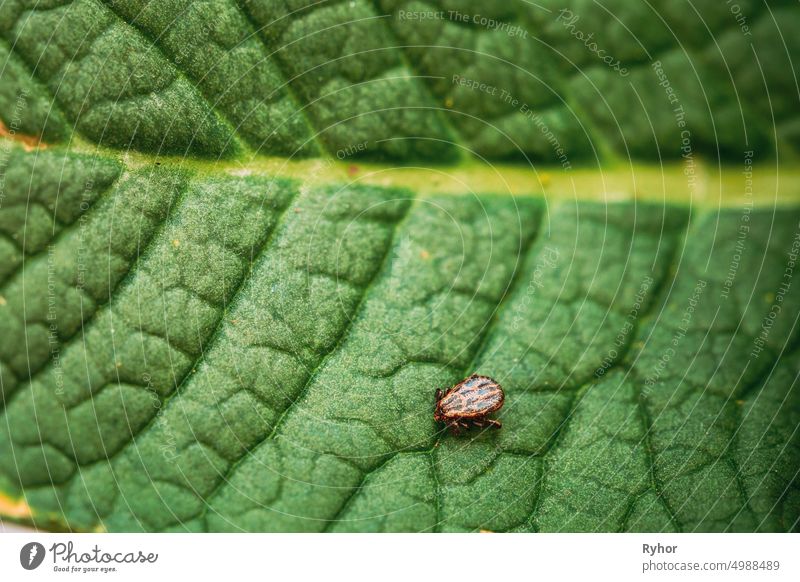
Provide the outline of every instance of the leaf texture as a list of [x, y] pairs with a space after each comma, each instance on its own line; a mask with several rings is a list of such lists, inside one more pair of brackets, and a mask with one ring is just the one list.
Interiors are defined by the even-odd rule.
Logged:
[[[720, 2], [495, 3], [436, 1], [100, 0], [4, 1], [0, 12], [0, 514], [43, 528], [82, 531], [519, 531], [797, 531], [800, 526], [800, 286], [795, 282], [800, 240], [799, 177], [790, 169], [798, 153], [797, 5], [740, 0], [743, 21]], [[457, 438], [433, 422], [434, 393], [474, 373], [493, 376], [506, 391], [501, 430], [474, 430]]]

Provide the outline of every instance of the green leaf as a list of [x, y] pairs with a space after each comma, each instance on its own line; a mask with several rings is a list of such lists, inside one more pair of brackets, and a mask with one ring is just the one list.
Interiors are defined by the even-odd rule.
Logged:
[[[800, 55], [797, 6], [740, 1], [749, 35], [725, 3], [688, 4], [573, 1], [566, 14], [556, 2], [479, 5], [390, 1], [323, 2], [86, 0], [50, 2], [8, 1], [0, 6], [0, 503], [0, 516], [51, 529], [133, 531], [795, 531], [800, 523], [800, 329], [800, 286], [796, 281], [800, 234], [798, 99], [793, 64]], [[494, 376], [506, 391], [501, 428], [452, 436], [433, 422], [433, 394], [474, 372]], [[591, 37], [617, 64], [601, 60], [585, 35]]]
[[590, 1], [513, 3], [491, 6], [397, 0], [280, 3], [267, 0], [214, 0], [200, 4], [184, 0], [81, 0], [58, 2], [7, 0], [0, 10], [0, 56], [7, 64], [0, 69], [0, 120], [51, 140], [68, 140], [69, 129], [97, 143], [155, 153], [248, 157], [260, 154], [306, 157], [325, 151], [333, 155], [445, 161], [475, 153], [483, 157], [564, 162], [564, 152], [572, 162], [625, 158], [680, 158], [684, 129], [690, 131], [693, 153], [730, 156], [755, 147], [774, 157], [775, 148], [796, 152], [800, 143], [793, 71], [800, 49], [796, 35], [800, 14], [790, 1], [774, 2], [773, 8], [751, 0], [738, 2], [739, 18], [726, 3], [706, 2], [698, 6], [665, 0], [634, 7], [624, 0], [612, 0], [601, 5]]

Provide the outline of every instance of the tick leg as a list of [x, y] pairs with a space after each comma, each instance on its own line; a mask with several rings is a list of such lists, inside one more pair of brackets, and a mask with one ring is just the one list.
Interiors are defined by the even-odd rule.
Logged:
[[442, 391], [441, 389], [437, 389], [436, 392], [436, 396], [435, 396], [437, 403], [442, 397]]
[[502, 427], [502, 423], [498, 420], [490, 419], [485, 419], [485, 422], [490, 426], [492, 426], [498, 429]]
[[454, 422], [448, 425], [452, 435], [456, 436], [460, 434], [460, 428], [457, 422]]

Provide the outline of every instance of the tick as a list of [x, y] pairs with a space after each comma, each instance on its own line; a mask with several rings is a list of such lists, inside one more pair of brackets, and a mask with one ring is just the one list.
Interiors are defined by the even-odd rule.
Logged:
[[481, 427], [492, 426], [496, 428], [502, 427], [500, 421], [487, 418], [491, 414], [500, 409], [504, 403], [504, 393], [499, 383], [489, 377], [474, 374], [443, 392], [437, 389], [434, 420], [447, 426], [453, 434], [459, 434], [462, 429], [467, 429], [473, 426]]

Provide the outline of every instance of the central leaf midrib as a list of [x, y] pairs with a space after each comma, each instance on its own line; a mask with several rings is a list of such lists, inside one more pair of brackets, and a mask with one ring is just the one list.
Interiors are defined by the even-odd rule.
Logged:
[[[800, 205], [800, 167], [776, 166], [768, 161], [753, 166], [753, 195], [744, 194], [742, 168], [737, 165], [717, 164], [698, 158], [693, 161], [699, 177], [693, 191], [689, 193], [682, 163], [673, 160], [659, 164], [634, 161], [602, 167], [575, 167], [566, 173], [561, 167], [544, 164], [497, 163], [487, 164], [472, 160], [456, 164], [396, 165], [378, 163], [367, 159], [339, 159], [330, 156], [300, 159], [256, 155], [243, 159], [210, 159], [169, 155], [152, 155], [134, 151], [120, 152], [111, 148], [95, 145], [76, 136], [63, 154], [80, 154], [103, 157], [122, 162], [127, 170], [153, 166], [170, 167], [205, 177], [217, 175], [278, 177], [292, 179], [314, 186], [347, 183], [361, 183], [384, 187], [403, 187], [412, 189], [420, 196], [463, 194], [465, 186], [475, 193], [492, 193], [502, 196], [542, 197], [550, 201], [588, 200], [613, 204], [625, 202], [648, 202], [705, 209], [744, 208], [786, 208]], [[9, 143], [13, 147], [19, 146], [19, 140], [0, 136], [0, 144]], [[63, 148], [42, 145], [55, 153]]]

